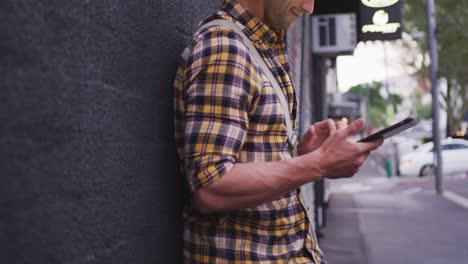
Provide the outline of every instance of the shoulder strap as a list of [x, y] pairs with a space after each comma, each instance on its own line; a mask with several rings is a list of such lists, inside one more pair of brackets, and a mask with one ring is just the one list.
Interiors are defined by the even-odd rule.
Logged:
[[286, 128], [287, 128], [288, 140], [289, 146], [293, 156], [296, 155], [296, 151], [298, 142], [298, 139], [292, 127], [292, 122], [290, 116], [289, 107], [287, 101], [283, 92], [277, 80], [274, 76], [262, 57], [254, 46], [250, 40], [239, 27], [233, 22], [228, 21], [223, 19], [218, 19], [209, 22], [201, 27], [199, 31], [212, 26], [221, 26], [232, 30], [241, 36], [245, 45], [250, 52], [254, 59], [262, 69], [264, 73], [267, 77], [271, 83], [273, 87], [283, 110]]

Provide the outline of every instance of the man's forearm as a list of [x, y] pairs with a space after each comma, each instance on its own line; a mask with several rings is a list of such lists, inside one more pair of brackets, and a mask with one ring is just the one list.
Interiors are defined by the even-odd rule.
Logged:
[[219, 180], [193, 193], [198, 209], [203, 213], [208, 213], [233, 210], [252, 207], [274, 200], [308, 182], [320, 179], [322, 175], [318, 164], [319, 162], [317, 154], [311, 153], [310, 154], [286, 160], [272, 162], [238, 163], [227, 173]]
[[355, 134], [363, 127], [364, 123], [362, 119], [358, 119], [345, 128], [333, 133], [323, 142], [319, 148], [309, 153], [292, 159], [274, 162], [252, 163], [243, 163], [237, 164], [219, 180], [197, 191], [193, 194], [199, 209], [202, 213], [207, 213], [232, 210], [253, 207], [276, 199], [308, 182], [315, 181], [325, 176], [331, 179], [350, 177], [356, 173], [365, 161], [371, 152], [377, 148], [383, 143], [383, 139], [365, 143], [347, 141], [348, 137]]

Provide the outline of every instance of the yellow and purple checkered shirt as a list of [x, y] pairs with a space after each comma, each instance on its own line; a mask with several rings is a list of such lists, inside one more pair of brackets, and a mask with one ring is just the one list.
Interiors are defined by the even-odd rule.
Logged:
[[[272, 86], [259, 66], [250, 55], [240, 36], [229, 29], [213, 26], [195, 33], [191, 43], [182, 53], [180, 65], [175, 82], [176, 143], [180, 160], [191, 191], [200, 189], [220, 179], [237, 163], [283, 160], [290, 157], [288, 150], [287, 133], [282, 109]], [[309, 222], [304, 209], [299, 200], [296, 190], [276, 200], [251, 208], [227, 212], [205, 215], [198, 213], [189, 206], [184, 209], [184, 258], [186, 263], [324, 263], [321, 251], [308, 232]], [[203, 24], [215, 19], [223, 19], [235, 22], [249, 38], [262, 56], [283, 89], [289, 104], [291, 116], [294, 124], [297, 103], [295, 93], [289, 74], [289, 67], [282, 33], [275, 32], [248, 12], [234, 0], [225, 0], [221, 10], [204, 20]]]

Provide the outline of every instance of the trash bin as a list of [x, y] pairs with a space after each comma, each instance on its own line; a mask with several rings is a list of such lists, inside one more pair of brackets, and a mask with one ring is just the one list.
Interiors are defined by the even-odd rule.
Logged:
[[386, 174], [388, 178], [392, 177], [393, 173], [392, 175], [392, 163], [390, 159], [385, 159], [385, 168]]

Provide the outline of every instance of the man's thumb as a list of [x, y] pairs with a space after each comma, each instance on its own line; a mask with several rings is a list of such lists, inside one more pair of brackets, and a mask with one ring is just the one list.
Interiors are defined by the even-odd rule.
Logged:
[[363, 128], [365, 123], [363, 118], [359, 118], [350, 124], [345, 130], [345, 134], [348, 136], [349, 136], [353, 135], [357, 133]]

